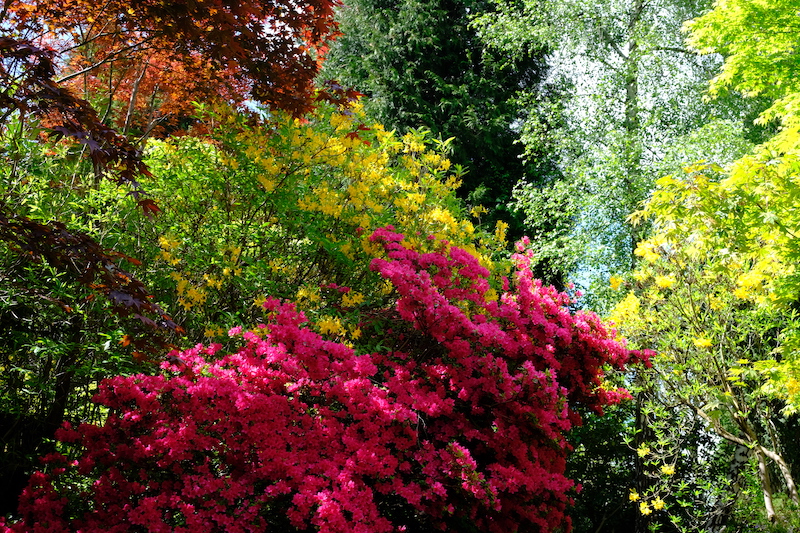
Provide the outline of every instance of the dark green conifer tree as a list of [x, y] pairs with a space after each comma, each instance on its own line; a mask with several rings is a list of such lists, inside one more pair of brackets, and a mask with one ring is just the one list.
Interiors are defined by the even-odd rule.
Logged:
[[426, 128], [442, 139], [454, 137], [451, 161], [468, 169], [460, 193], [472, 205], [482, 205], [489, 209], [489, 222], [499, 218], [511, 224], [510, 237], [523, 234], [521, 224], [507, 208], [513, 188], [520, 180], [537, 183], [550, 181], [556, 171], [549, 158], [541, 154], [522, 160], [523, 147], [518, 143], [518, 127], [532, 111], [528, 102], [524, 107], [516, 98], [520, 92], [543, 91], [547, 68], [543, 48], [514, 58], [486, 50], [470, 24], [471, 16], [490, 10], [490, 3], [482, 0], [350, 0], [339, 12], [342, 35], [332, 47], [322, 75], [367, 94], [366, 107], [377, 120], [398, 131]]

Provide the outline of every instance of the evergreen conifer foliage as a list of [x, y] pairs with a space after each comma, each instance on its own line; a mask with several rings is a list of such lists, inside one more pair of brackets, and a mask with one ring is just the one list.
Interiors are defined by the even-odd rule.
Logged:
[[537, 49], [513, 59], [485, 50], [470, 22], [473, 15], [488, 11], [488, 2], [470, 0], [355, 0], [340, 9], [338, 16], [342, 35], [333, 45], [323, 71], [323, 76], [335, 78], [369, 96], [366, 108], [388, 127], [402, 130], [425, 128], [444, 139], [453, 137], [451, 160], [469, 170], [459, 194], [489, 208], [491, 218], [510, 219], [505, 205], [519, 180], [544, 181], [552, 169], [545, 157], [531, 157], [531, 163], [524, 162], [515, 127], [524, 117], [522, 108], [514, 99], [520, 90], [534, 90], [541, 85], [547, 69], [543, 50]]

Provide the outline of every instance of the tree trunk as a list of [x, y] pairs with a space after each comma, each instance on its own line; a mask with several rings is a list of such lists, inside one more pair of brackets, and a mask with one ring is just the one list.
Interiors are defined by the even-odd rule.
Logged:
[[773, 504], [773, 491], [766, 462], [766, 457], [763, 452], [763, 448], [757, 446], [756, 453], [758, 461], [758, 470], [764, 501], [765, 508], [769, 522], [773, 523], [776, 519], [776, 515]]
[[[628, 32], [627, 53], [624, 66], [625, 78], [625, 91], [623, 128], [625, 135], [623, 152], [624, 180], [628, 205], [625, 206], [628, 213], [634, 212], [642, 199], [640, 195], [641, 157], [642, 153], [639, 108], [639, 44], [636, 34], [636, 27], [639, 23], [644, 9], [644, 0], [636, 0], [631, 7], [628, 23]], [[636, 262], [634, 251], [638, 242], [642, 239], [641, 230], [629, 224], [631, 242], [630, 249], [631, 269], [634, 269]]]
[[136, 102], [138, 98], [140, 84], [147, 72], [149, 64], [146, 60], [141, 72], [134, 82], [127, 110], [122, 134], [127, 135], [128, 134], [135, 109]]
[[800, 498], [798, 495], [798, 490], [792, 474], [791, 469], [781, 455], [777, 453], [762, 447], [759, 447], [761, 452], [775, 462], [778, 466], [783, 477], [790, 497], [795, 504], [800, 505]]

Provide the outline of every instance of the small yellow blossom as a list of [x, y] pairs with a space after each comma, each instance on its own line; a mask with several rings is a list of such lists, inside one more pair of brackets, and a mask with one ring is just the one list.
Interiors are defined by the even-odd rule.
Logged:
[[786, 388], [787, 386], [787, 392], [788, 396], [792, 396], [796, 395], [800, 393], [800, 381], [793, 378], [790, 378], [787, 383]]
[[761, 285], [764, 279], [764, 275], [760, 272], [756, 271], [751, 271], [746, 273], [739, 276], [737, 282], [741, 287], [752, 288], [757, 287]]
[[643, 241], [638, 244], [636, 249], [634, 250], [634, 254], [643, 258], [646, 262], [653, 263], [657, 261], [661, 256], [655, 252], [653, 244], [647, 241]]
[[655, 277], [654, 281], [657, 287], [664, 289], [670, 288], [676, 284], [676, 280], [675, 280], [674, 276], [666, 276], [660, 275]]
[[481, 205], [477, 205], [470, 210], [470, 215], [476, 218], [478, 218], [483, 214], [488, 212], [488, 209]]
[[639, 509], [643, 516], [644, 515], [648, 515], [652, 513], [652, 511], [649, 507], [648, 503], [644, 501], [639, 504]]
[[657, 499], [653, 500], [652, 505], [655, 510], [660, 510], [664, 508], [665, 506], [665, 502], [660, 498], [655, 498]]
[[307, 299], [312, 302], [320, 302], [320, 295], [317, 288], [302, 287], [298, 291], [296, 295], [296, 300]]
[[640, 301], [636, 295], [630, 292], [612, 311], [609, 318], [616, 324], [621, 324], [635, 319], [639, 317], [640, 309]]
[[176, 289], [179, 295], [183, 295], [186, 291], [189, 286], [189, 282], [185, 279], [181, 278], [182, 279], [179, 279], [177, 284]]
[[206, 274], [205, 276], [204, 274], [204, 279], [209, 287], [214, 288], [221, 288], [222, 286], [222, 281], [212, 276]]
[[632, 489], [629, 495], [629, 500], [633, 502], [634, 502], [640, 499], [640, 497], [637, 491]]
[[274, 180], [268, 178], [267, 176], [262, 175], [257, 178], [260, 184], [264, 187], [265, 191], [269, 193], [273, 191], [277, 187], [278, 183]]
[[496, 224], [495, 235], [496, 240], [500, 242], [505, 242], [507, 232], [509, 225], [499, 219]]
[[159, 243], [162, 249], [167, 250], [174, 250], [179, 247], [180, 241], [173, 237], [165, 236], [159, 236]]
[[317, 322], [317, 326], [322, 334], [328, 334], [337, 335], [343, 333], [345, 330], [341, 323], [341, 320], [338, 318], [328, 317], [324, 317]]
[[738, 287], [733, 293], [737, 298], [742, 299], [748, 299], [750, 292], [747, 288], [743, 287]]
[[609, 280], [610, 286], [614, 291], [618, 290], [621, 286], [624, 280], [620, 277], [615, 275], [612, 275]]
[[666, 464], [661, 466], [661, 472], [666, 475], [670, 476], [674, 474], [675, 473], [675, 469], [674, 465], [668, 465]]
[[709, 348], [713, 346], [712, 341], [705, 336], [701, 336], [693, 339], [693, 343], [696, 347], [703, 348]]
[[352, 307], [361, 303], [363, 303], [365, 298], [364, 295], [358, 292], [352, 292], [345, 294], [342, 298], [342, 305], [345, 307]]
[[644, 457], [650, 453], [650, 448], [648, 447], [642, 447], [636, 450], [639, 457]]

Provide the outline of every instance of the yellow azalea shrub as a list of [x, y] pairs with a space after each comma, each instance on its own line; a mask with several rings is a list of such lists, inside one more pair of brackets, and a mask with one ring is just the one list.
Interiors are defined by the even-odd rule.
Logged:
[[[800, 405], [796, 384], [800, 378], [800, 328], [792, 310], [800, 295], [800, 277], [795, 266], [800, 255], [800, 212], [797, 208], [800, 189], [796, 177], [800, 167], [800, 134], [783, 131], [780, 151], [774, 142], [767, 143], [752, 155], [742, 158], [726, 171], [714, 165], [702, 162], [688, 167], [683, 176], [668, 176], [657, 181], [657, 188], [645, 208], [631, 217], [635, 221], [646, 218], [654, 222], [655, 228], [652, 236], [638, 245], [636, 253], [644, 262], [634, 275], [648, 284], [664, 291], [676, 283], [691, 281], [696, 287], [706, 284], [703, 306], [722, 318], [727, 307], [753, 309], [753, 313], [781, 315], [779, 343], [753, 366], [762, 373], [762, 391], [786, 401], [788, 411], [795, 411]], [[704, 348], [716, 344], [714, 332], [694, 331], [695, 345]], [[688, 280], [681, 272], [691, 272], [697, 279]], [[789, 136], [794, 139], [793, 148], [785, 141]], [[664, 265], [671, 265], [665, 272]]]
[[150, 222], [142, 221], [154, 244], [148, 251], [171, 271], [171, 277], [153, 281], [173, 303], [170, 310], [190, 330], [210, 336], [244, 320], [257, 309], [238, 309], [235, 302], [258, 300], [268, 294], [294, 300], [330, 334], [350, 338], [361, 334], [357, 324], [348, 324], [347, 314], [366, 302], [385, 302], [388, 286], [369, 271], [369, 262], [383, 252], [369, 237], [375, 229], [390, 225], [406, 236], [405, 245], [424, 252], [457, 245], [478, 257], [482, 265], [496, 272], [510, 267], [505, 258], [507, 224], [500, 222], [493, 228], [480, 229], [476, 218], [484, 211], [478, 205], [468, 210], [455, 195], [464, 171], [447, 160], [447, 142], [434, 139], [425, 129], [398, 135], [367, 119], [357, 101], [347, 108], [324, 103], [312, 114], [300, 120], [271, 110], [267, 124], [224, 108], [199, 110], [206, 136], [151, 141], [146, 151], [155, 179], [147, 188], [164, 212]]
[[[766, 152], [740, 160], [728, 171], [702, 162], [687, 168], [683, 175], [662, 178], [643, 209], [632, 216], [633, 221], [648, 220], [652, 225], [651, 236], [637, 245], [635, 253], [640, 259], [636, 271], [612, 282], [628, 291], [610, 315], [620, 332], [635, 348], [655, 350], [652, 368], [638, 374], [636, 386], [643, 399], [641, 408], [654, 442], [648, 443], [655, 451], [645, 459], [651, 484], [646, 493], [640, 491], [639, 512], [646, 515], [669, 507], [679, 497], [689, 502], [688, 480], [679, 475], [681, 462], [688, 460], [681, 448], [687, 437], [686, 428], [701, 427], [729, 443], [754, 449], [762, 470], [770, 466], [786, 477], [787, 486], [794, 484], [782, 453], [784, 446], [766, 430], [781, 410], [792, 412], [797, 406], [797, 357], [800, 335], [792, 305], [800, 295], [800, 282], [794, 267], [800, 257], [800, 215], [794, 205], [800, 196], [797, 178], [800, 162], [794, 154], [778, 155]], [[684, 464], [685, 472], [704, 467], [697, 464]], [[716, 489], [712, 483], [697, 492]]]

